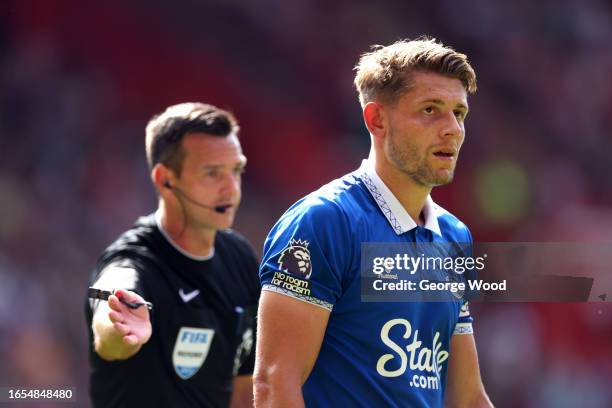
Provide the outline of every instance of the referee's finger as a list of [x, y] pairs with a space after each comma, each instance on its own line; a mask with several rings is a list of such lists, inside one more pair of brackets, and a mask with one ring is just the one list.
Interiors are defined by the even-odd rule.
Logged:
[[116, 297], [124, 300], [131, 303], [137, 303], [145, 301], [143, 300], [141, 296], [134, 292], [129, 291], [122, 289], [118, 289], [113, 293]]
[[124, 312], [126, 308], [126, 306], [121, 303], [119, 299], [115, 295], [111, 295], [108, 299], [108, 304], [111, 309], [117, 312]]
[[120, 322], [117, 322], [113, 324], [113, 326], [117, 332], [123, 336], [124, 336], [130, 333], [130, 329], [128, 325], [125, 324]]
[[114, 323], [118, 323], [116, 322], [122, 323], [125, 321], [124, 316], [119, 312], [112, 310], [111, 310], [108, 315], [111, 322]]
[[128, 335], [123, 337], [123, 342], [129, 345], [135, 345], [139, 343], [139, 341], [138, 337], [134, 334], [130, 334]]

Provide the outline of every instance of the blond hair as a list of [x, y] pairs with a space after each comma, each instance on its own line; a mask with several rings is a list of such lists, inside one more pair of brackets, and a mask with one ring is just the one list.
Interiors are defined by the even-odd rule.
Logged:
[[423, 37], [416, 40], [401, 40], [388, 46], [372, 45], [372, 51], [362, 54], [355, 68], [356, 73], [354, 82], [359, 95], [359, 100], [362, 106], [369, 102], [377, 100], [381, 102], [393, 103], [411, 87], [411, 73], [418, 71], [435, 73], [460, 80], [467, 92], [473, 94], [476, 90], [476, 75], [465, 54], [460, 53], [430, 38]]

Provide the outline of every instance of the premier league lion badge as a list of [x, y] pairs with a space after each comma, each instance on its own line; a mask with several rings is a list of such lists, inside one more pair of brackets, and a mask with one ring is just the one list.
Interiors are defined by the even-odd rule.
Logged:
[[302, 239], [294, 240], [292, 239], [287, 246], [281, 253], [278, 260], [278, 264], [281, 270], [287, 272], [305, 279], [309, 278], [312, 272], [312, 267], [310, 257], [310, 253], [308, 249], [309, 242], [300, 240]]

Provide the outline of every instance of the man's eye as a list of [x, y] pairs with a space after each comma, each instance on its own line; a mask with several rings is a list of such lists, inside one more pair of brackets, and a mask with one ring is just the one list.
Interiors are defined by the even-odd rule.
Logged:
[[216, 178], [219, 174], [220, 173], [216, 170], [211, 170], [206, 173], [206, 174], [209, 178], [210, 177]]
[[465, 117], [465, 113], [463, 111], [457, 110], [455, 111], [454, 112], [455, 116], [459, 119], [464, 119]]
[[427, 113], [425, 114], [430, 114], [434, 113], [434, 108], [432, 107], [427, 107], [423, 109], [423, 112]]
[[238, 175], [244, 174], [245, 170], [245, 168], [244, 167], [240, 167], [235, 169], [234, 168], [234, 172], [237, 176]]

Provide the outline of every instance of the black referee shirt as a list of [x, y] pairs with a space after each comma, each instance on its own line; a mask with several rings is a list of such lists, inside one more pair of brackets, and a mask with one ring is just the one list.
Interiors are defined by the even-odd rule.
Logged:
[[254, 359], [256, 310], [260, 289], [257, 271], [258, 262], [249, 244], [238, 234], [229, 230], [217, 232], [214, 245], [214, 255], [209, 260], [195, 260], [179, 252], [160, 231], [152, 214], [137, 221], [134, 227], [123, 234], [101, 255], [91, 280], [92, 285], [106, 273], [111, 274], [105, 278], [124, 283], [120, 275], [124, 272], [137, 275], [133, 287], [125, 288], [136, 292], [155, 306], [151, 313], [152, 336], [136, 355], [126, 360], [109, 362], [103, 360], [93, 351], [92, 316], [98, 301], [87, 301], [86, 314], [89, 329], [91, 372], [90, 394], [94, 407], [228, 407], [234, 375], [252, 374]]

